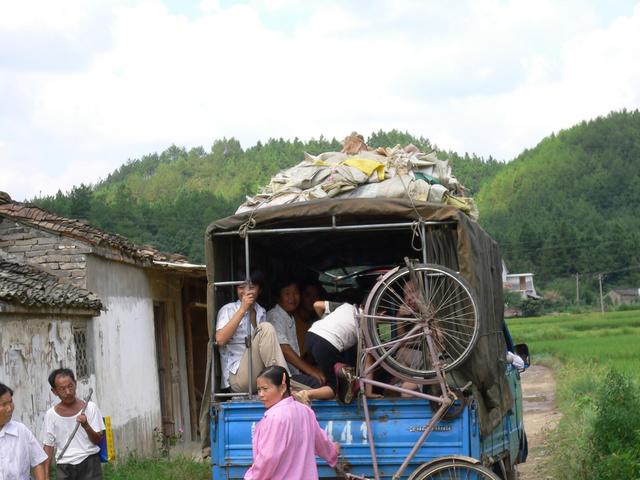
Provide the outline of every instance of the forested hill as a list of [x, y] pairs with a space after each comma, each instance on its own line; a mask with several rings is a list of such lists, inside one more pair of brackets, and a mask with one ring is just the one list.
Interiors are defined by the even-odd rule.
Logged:
[[[304, 152], [318, 154], [327, 151], [339, 151], [342, 147], [338, 140], [321, 138], [308, 141], [273, 139], [245, 149], [234, 138], [217, 140], [208, 151], [201, 147], [188, 150], [173, 146], [159, 154], [154, 153], [126, 163], [96, 185], [80, 185], [67, 192], [31, 200], [36, 204], [61, 215], [84, 219], [101, 228], [124, 235], [137, 243], [150, 243], [164, 251], [184, 253], [193, 262], [203, 262], [203, 237], [205, 229], [212, 221], [233, 213], [246, 195], [255, 194], [276, 172], [302, 162]], [[370, 147], [414, 144], [425, 151], [438, 150], [440, 159], [448, 158], [455, 174], [470, 191], [472, 195], [479, 191], [483, 183], [505, 166], [492, 158], [486, 159], [439, 150], [428, 139], [393, 130], [389, 132], [374, 132], [366, 140]]]
[[638, 287], [640, 280], [640, 111], [623, 111], [580, 124], [544, 139], [535, 148], [523, 152], [483, 186], [476, 198], [481, 214], [481, 223], [498, 242], [512, 271], [532, 271], [541, 280], [562, 279], [573, 288], [576, 272], [588, 278], [599, 272], [605, 272], [609, 286], [617, 284]]

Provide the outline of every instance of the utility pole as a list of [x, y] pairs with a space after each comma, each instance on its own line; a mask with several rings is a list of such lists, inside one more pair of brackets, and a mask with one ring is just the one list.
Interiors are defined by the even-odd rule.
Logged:
[[602, 287], [602, 274], [598, 274], [599, 283], [600, 299], [601, 313], [604, 314], [603, 294]]
[[580, 303], [579, 288], [579, 273], [576, 273], [576, 305], [580, 306], [579, 305]]

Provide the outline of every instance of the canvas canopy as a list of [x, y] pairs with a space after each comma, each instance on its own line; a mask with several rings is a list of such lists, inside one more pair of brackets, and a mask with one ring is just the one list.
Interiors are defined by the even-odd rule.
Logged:
[[[451, 377], [458, 385], [470, 380], [478, 403], [481, 432], [486, 433], [496, 426], [513, 403], [505, 374], [506, 345], [503, 333], [503, 305], [501, 271], [501, 258], [497, 244], [478, 224], [457, 208], [404, 199], [353, 198], [349, 199], [324, 199], [264, 208], [238, 214], [216, 221], [209, 226], [205, 234], [208, 286], [209, 357], [206, 391], [211, 392], [211, 357], [214, 345], [216, 312], [223, 302], [230, 300], [228, 287], [216, 286], [216, 282], [230, 281], [239, 265], [244, 269], [245, 246], [250, 245], [250, 266], [259, 265], [269, 276], [285, 264], [319, 271], [345, 265], [376, 265], [401, 264], [405, 255], [449, 267], [459, 272], [472, 287], [478, 303], [480, 332], [478, 341], [469, 358]], [[201, 432], [206, 432], [208, 427], [209, 394], [205, 394], [201, 417]], [[422, 229], [425, 237], [426, 253], [416, 249], [416, 235]], [[394, 228], [394, 224], [406, 226]]]

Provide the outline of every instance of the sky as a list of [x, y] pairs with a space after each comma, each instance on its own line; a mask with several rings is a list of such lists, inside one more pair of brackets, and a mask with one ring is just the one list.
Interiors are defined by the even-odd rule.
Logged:
[[611, 111], [640, 108], [640, 1], [546, 0], [481, 0], [473, 1], [387, 0], [245, 0], [108, 0], [102, 1], [0, 0], [0, 188], [18, 201], [68, 190], [81, 183], [94, 184], [125, 162], [176, 145], [188, 148], [201, 146], [208, 150], [216, 139], [236, 137], [245, 149], [270, 138], [309, 140], [320, 136], [342, 138], [354, 130], [366, 136], [375, 131], [397, 129], [427, 138], [440, 148], [508, 161], [552, 133]]

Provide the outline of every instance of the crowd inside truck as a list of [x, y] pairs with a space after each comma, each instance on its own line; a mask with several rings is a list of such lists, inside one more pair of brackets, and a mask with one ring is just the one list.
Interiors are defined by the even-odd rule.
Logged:
[[[301, 372], [314, 379], [319, 375], [321, 387], [300, 382], [298, 397], [310, 403], [326, 433], [342, 445], [339, 471], [355, 476], [390, 478], [402, 468], [399, 479], [417, 471], [415, 478], [440, 478], [422, 474], [448, 458], [458, 468], [487, 468], [495, 478], [515, 479], [515, 464], [526, 458], [526, 438], [523, 429], [518, 365], [508, 362], [527, 354], [514, 346], [502, 319], [498, 252], [494, 242], [479, 227], [455, 210], [413, 205], [405, 201], [326, 201], [264, 210], [253, 215], [254, 228], [239, 235], [248, 213], [217, 222], [209, 231], [210, 306], [214, 326], [225, 316], [225, 306], [236, 303], [253, 270], [264, 272], [256, 302], [267, 306], [262, 313], [266, 323], [267, 311], [292, 311], [290, 324], [298, 340], [298, 326], [306, 319], [319, 317], [322, 312], [309, 310], [311, 305], [328, 302], [349, 306], [358, 325], [351, 357], [345, 356], [340, 363], [354, 367], [355, 385], [363, 388], [346, 402], [338, 384], [354, 386], [349, 380], [350, 371], [320, 373], [302, 364]], [[211, 443], [214, 478], [241, 478], [252, 464], [251, 435], [264, 410], [248, 383], [260, 372], [245, 370], [246, 384], [235, 389], [223, 379], [224, 371], [216, 335], [213, 339], [210, 372], [211, 400]], [[445, 306], [439, 318], [449, 318], [457, 301], [463, 305], [456, 331], [450, 336], [445, 325], [432, 338], [439, 345], [448, 388], [454, 398], [435, 425], [428, 424], [442, 405], [442, 388], [425, 337], [411, 332], [416, 320], [410, 300], [412, 283], [444, 294], [454, 306]], [[308, 333], [293, 352], [315, 369], [313, 356], [304, 356]], [[336, 471], [319, 461], [320, 477], [336, 477]], [[312, 392], [326, 388], [328, 376], [333, 386], [330, 395], [315, 398]], [[291, 333], [283, 345], [274, 328], [277, 346], [294, 344]], [[427, 429], [429, 433], [411, 457], [413, 448]], [[293, 290], [294, 301], [281, 298], [283, 289], [287, 295]], [[403, 317], [402, 308], [409, 308], [415, 317]], [[396, 339], [403, 347], [388, 352]], [[254, 348], [242, 338], [240, 349]], [[404, 341], [402, 335], [414, 335]], [[306, 308], [302, 316], [295, 315]]]
[[[343, 152], [309, 156], [300, 164], [275, 176], [262, 193], [245, 201], [236, 214], [212, 223], [205, 234], [208, 283], [208, 310], [211, 342], [207, 389], [211, 401], [202, 416], [201, 429], [209, 425], [213, 478], [255, 478], [263, 422], [273, 416], [256, 395], [256, 382], [264, 368], [275, 364], [290, 373], [291, 397], [311, 406], [326, 438], [337, 443], [340, 454], [336, 465], [317, 459], [319, 477], [436, 479], [445, 478], [516, 479], [518, 463], [525, 461], [527, 448], [522, 417], [520, 374], [529, 362], [526, 345], [514, 346], [503, 318], [501, 258], [497, 245], [476, 222], [477, 211], [445, 163], [412, 147], [369, 150], [356, 135], [346, 138]], [[266, 385], [285, 391], [283, 384]]]

